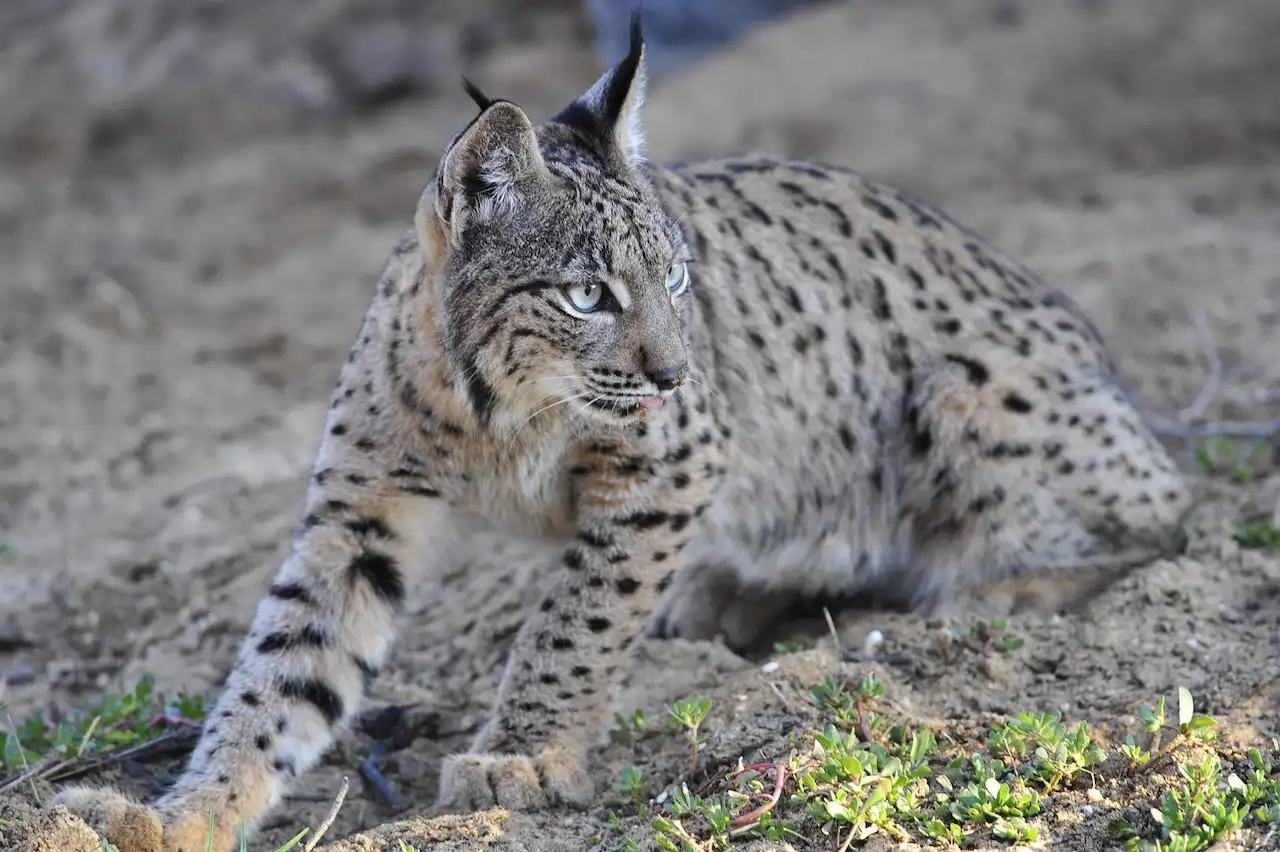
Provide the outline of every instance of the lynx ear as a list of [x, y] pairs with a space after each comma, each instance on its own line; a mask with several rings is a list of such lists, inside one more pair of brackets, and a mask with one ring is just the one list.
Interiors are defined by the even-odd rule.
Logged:
[[605, 154], [622, 165], [637, 166], [643, 161], [644, 135], [640, 114], [646, 87], [645, 47], [641, 30], [640, 16], [637, 11], [631, 18], [630, 49], [626, 57], [601, 77], [592, 88], [555, 116], [552, 120], [578, 130], [599, 144]]
[[[420, 218], [429, 206], [451, 241], [455, 240], [469, 224], [512, 212], [549, 178], [531, 121], [523, 109], [508, 101], [487, 98], [471, 82], [464, 79], [464, 86], [481, 111], [468, 127], [455, 137], [438, 166], [434, 183], [419, 205]], [[428, 195], [434, 195], [434, 204], [428, 202]]]

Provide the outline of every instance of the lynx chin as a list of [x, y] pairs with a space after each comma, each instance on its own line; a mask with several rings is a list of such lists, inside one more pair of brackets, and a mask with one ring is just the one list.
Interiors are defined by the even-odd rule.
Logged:
[[554, 118], [536, 125], [521, 107], [467, 86], [480, 111], [447, 148], [381, 278], [337, 384], [293, 549], [267, 591], [187, 768], [172, 789], [149, 809], [108, 790], [66, 789], [54, 800], [84, 815], [120, 848], [204, 852], [213, 812], [213, 850], [230, 851], [344, 731], [388, 656], [407, 588], [427, 572], [449, 571], [456, 541], [488, 529], [544, 550], [555, 575], [514, 640], [488, 725], [443, 767], [438, 809], [585, 807], [594, 801], [588, 747], [605, 718], [611, 681], [637, 636], [709, 638], [722, 630], [734, 647], [748, 647], [789, 604], [825, 597], [860, 597], [930, 615], [958, 606], [975, 586], [1012, 578], [1117, 573], [1159, 555], [1190, 500], [1185, 483], [1126, 395], [1096, 329], [1069, 299], [938, 210], [845, 168], [764, 156], [661, 166], [643, 159], [644, 44], [634, 24], [630, 54]]

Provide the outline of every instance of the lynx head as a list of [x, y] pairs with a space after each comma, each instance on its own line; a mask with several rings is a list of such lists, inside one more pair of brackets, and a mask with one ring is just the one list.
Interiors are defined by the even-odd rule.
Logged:
[[682, 323], [690, 282], [686, 264], [691, 259], [679, 225], [664, 211], [647, 176], [639, 112], [644, 90], [644, 46], [637, 19], [633, 19], [631, 51], [588, 91], [546, 123], [536, 127], [522, 108], [508, 101], [488, 98], [469, 82], [465, 85], [481, 111], [448, 148], [419, 204], [416, 222], [429, 273], [435, 277], [442, 341], [457, 377], [479, 419], [487, 424], [520, 423], [544, 407], [595, 421], [626, 423], [657, 407], [687, 378], [688, 366]]

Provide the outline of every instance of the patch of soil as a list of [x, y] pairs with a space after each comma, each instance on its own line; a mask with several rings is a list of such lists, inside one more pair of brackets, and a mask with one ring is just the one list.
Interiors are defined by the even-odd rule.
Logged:
[[[473, 113], [456, 73], [546, 116], [595, 78], [595, 55], [577, 3], [450, 0], [430, 7], [401, 0], [315, 3], [70, 1], [7, 3], [0, 24], [0, 257], [0, 572], [0, 677], [9, 714], [58, 714], [105, 689], [130, 688], [145, 672], [166, 692], [215, 690], [292, 535], [329, 391], [375, 279], [441, 149]], [[1059, 284], [1093, 314], [1142, 404], [1166, 415], [1190, 403], [1207, 377], [1191, 309], [1206, 315], [1237, 393], [1210, 406], [1210, 417], [1269, 420], [1275, 412], [1245, 399], [1246, 391], [1280, 386], [1280, 6], [1271, 0], [1202, 4], [1168, 0], [863, 0], [821, 6], [765, 28], [686, 74], [655, 85], [646, 110], [653, 156], [679, 158], [752, 149], [818, 157], [857, 167], [936, 202]], [[1137, 729], [1136, 706], [1185, 684], [1232, 741], [1254, 745], [1280, 733], [1280, 561], [1232, 540], [1240, 517], [1275, 517], [1280, 484], [1268, 461], [1255, 479], [1209, 482], [1185, 553], [1133, 574], [1076, 612], [1015, 619], [1024, 647], [998, 656], [947, 648], [937, 626], [909, 616], [864, 611], [839, 617], [841, 646], [858, 649], [871, 629], [882, 631], [887, 664], [839, 662], [829, 637], [811, 651], [776, 655], [776, 671], [709, 644], [641, 642], [618, 703], [661, 719], [663, 705], [695, 691], [713, 698], [703, 774], [780, 755], [791, 733], [819, 723], [806, 689], [826, 675], [878, 673], [888, 686], [885, 714], [932, 724], [959, 743], [977, 743], [1001, 713], [1052, 708], [1099, 725], [1109, 746]], [[344, 774], [354, 786], [330, 834], [335, 849], [472, 848], [578, 849], [604, 822], [620, 767], [634, 764], [665, 783], [680, 777], [689, 756], [675, 737], [646, 738], [632, 750], [603, 740], [596, 764], [601, 807], [591, 812], [426, 820], [443, 754], [462, 748], [484, 720], [506, 650], [537, 576], [505, 570], [468, 572], [416, 591], [393, 664], [376, 685], [374, 707], [412, 707], [396, 749], [376, 760], [404, 809], [396, 812], [357, 773], [378, 731], [353, 733], [301, 782], [264, 834], [261, 849], [321, 820]], [[1040, 821], [1057, 849], [1112, 848], [1104, 827], [1117, 813], [1145, 813], [1168, 766], [1153, 768], [1149, 789], [1103, 777], [1101, 804], [1069, 792]], [[0, 797], [0, 848], [74, 849], [78, 828]], [[150, 796], [169, 773], [127, 764], [107, 780]], [[1193, 471], [1189, 448], [1170, 444]]]

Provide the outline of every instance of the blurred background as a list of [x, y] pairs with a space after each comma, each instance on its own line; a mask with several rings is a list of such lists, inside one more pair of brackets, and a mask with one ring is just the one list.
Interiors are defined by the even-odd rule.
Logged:
[[[332, 383], [383, 264], [445, 144], [474, 114], [459, 74], [545, 118], [586, 88], [623, 50], [631, 3], [613, 0], [3, 0], [0, 12], [0, 677], [12, 713], [52, 712], [147, 672], [166, 690], [214, 688], [292, 534]], [[822, 2], [645, 0], [655, 79], [645, 113], [654, 160], [762, 151], [829, 160], [859, 169], [937, 203], [1072, 294], [1096, 319], [1146, 408], [1166, 415], [1188, 404], [1205, 381], [1208, 360], [1189, 311], [1205, 316], [1236, 394], [1215, 399], [1206, 416], [1267, 420], [1274, 412], [1247, 402], [1280, 378], [1280, 2], [1264, 0], [826, 0]], [[518, 623], [521, 589], [491, 588], [460, 622], [443, 596], [419, 601], [385, 689], [447, 696], [456, 732], [482, 717], [511, 623]], [[1225, 585], [1220, 594], [1257, 598], [1256, 587]], [[1271, 483], [1269, 454], [1258, 481]]]

